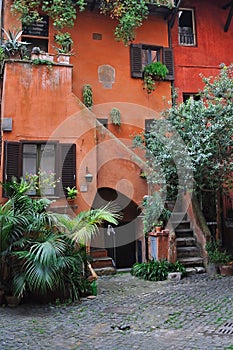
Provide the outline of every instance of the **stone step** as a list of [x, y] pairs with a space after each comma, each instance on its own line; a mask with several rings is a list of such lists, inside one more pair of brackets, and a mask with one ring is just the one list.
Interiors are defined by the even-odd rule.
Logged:
[[199, 256], [195, 257], [188, 257], [176, 259], [186, 267], [188, 266], [189, 267], [194, 267], [198, 265], [203, 265], [203, 258]]
[[109, 275], [117, 274], [116, 273], [116, 269], [113, 267], [104, 267], [100, 268], [96, 268], [95, 271], [96, 272], [98, 276]]
[[91, 248], [90, 255], [93, 259], [96, 258], [107, 257], [108, 255], [108, 253], [106, 249], [102, 248]]
[[186, 220], [182, 220], [184, 221], [171, 221], [172, 226], [176, 229], [190, 229], [190, 221]]
[[192, 237], [193, 237], [193, 229], [189, 228], [190, 229], [175, 229], [175, 233], [177, 238]]
[[192, 257], [197, 257], [200, 253], [199, 249], [195, 246], [191, 246], [193, 247], [177, 247], [177, 256], [178, 260], [179, 258]]
[[172, 212], [171, 217], [170, 216], [171, 221], [177, 221], [181, 222], [182, 221], [186, 221], [187, 219], [187, 213], [183, 212]]
[[177, 247], [195, 246], [196, 246], [196, 241], [195, 237], [179, 237], [181, 238], [176, 238], [176, 243]]
[[98, 268], [109, 267], [114, 267], [115, 265], [113, 259], [109, 257], [101, 257], [99, 258], [94, 258], [91, 262], [91, 264], [94, 269]]

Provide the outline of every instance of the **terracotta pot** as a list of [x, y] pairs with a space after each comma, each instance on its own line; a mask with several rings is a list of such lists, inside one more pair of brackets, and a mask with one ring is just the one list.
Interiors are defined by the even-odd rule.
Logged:
[[63, 64], [69, 64], [70, 60], [70, 55], [66, 54], [59, 54], [57, 58], [57, 62]]
[[221, 275], [226, 276], [233, 276], [233, 266], [231, 265], [220, 265], [219, 267], [220, 273]]

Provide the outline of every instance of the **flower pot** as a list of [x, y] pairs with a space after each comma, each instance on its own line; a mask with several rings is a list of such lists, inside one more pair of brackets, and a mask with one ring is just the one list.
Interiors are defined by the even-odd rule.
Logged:
[[69, 64], [70, 62], [70, 55], [64, 54], [59, 54], [57, 57], [57, 62], [61, 64]]
[[223, 276], [233, 276], [233, 265], [221, 265], [219, 266], [220, 274]]

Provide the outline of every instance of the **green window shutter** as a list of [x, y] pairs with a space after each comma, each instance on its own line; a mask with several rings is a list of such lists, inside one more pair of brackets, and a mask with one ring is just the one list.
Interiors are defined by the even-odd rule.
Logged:
[[4, 144], [4, 176], [3, 180], [4, 182], [11, 181], [12, 177], [20, 178], [20, 168], [19, 166], [21, 157], [20, 156], [20, 143], [18, 142], [11, 142], [5, 141]]
[[76, 186], [76, 145], [74, 144], [60, 144], [60, 163], [59, 172], [61, 179], [60, 186], [58, 186], [59, 190], [61, 196], [64, 195], [64, 188], [69, 186], [70, 187]]
[[170, 48], [163, 48], [163, 64], [165, 64], [169, 71], [166, 77], [167, 80], [174, 80], [174, 65], [173, 54], [173, 50]]
[[130, 49], [130, 55], [131, 73], [131, 77], [136, 78], [142, 78], [143, 74], [142, 69], [142, 45], [140, 44], [131, 44]]

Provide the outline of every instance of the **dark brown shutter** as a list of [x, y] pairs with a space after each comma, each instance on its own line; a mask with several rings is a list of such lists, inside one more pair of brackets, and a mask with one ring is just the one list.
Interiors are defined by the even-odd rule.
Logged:
[[131, 77], [136, 78], [142, 78], [143, 74], [142, 69], [142, 45], [140, 44], [131, 44], [130, 49], [130, 54], [131, 72]]
[[20, 153], [20, 143], [18, 142], [10, 142], [6, 141], [5, 143], [4, 141], [4, 176], [3, 180], [4, 182], [11, 181], [12, 177], [20, 178], [19, 168], [20, 160], [21, 160]]
[[61, 182], [60, 191], [60, 195], [64, 195], [65, 191], [64, 190], [65, 187], [72, 187], [76, 185], [76, 145], [74, 144], [60, 144], [60, 170]]
[[163, 48], [163, 64], [165, 64], [169, 71], [166, 77], [167, 80], [174, 80], [174, 67], [173, 54], [173, 50], [170, 48]]

